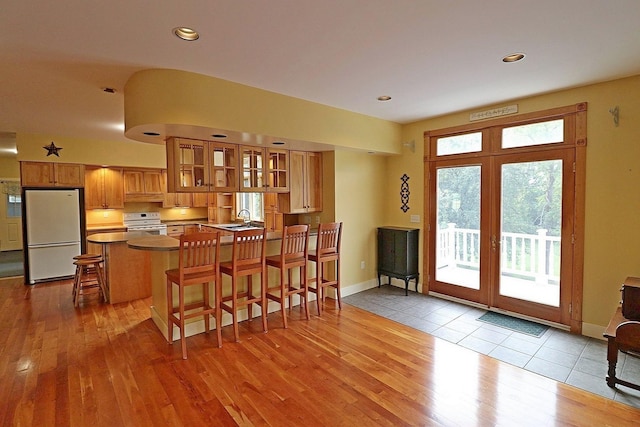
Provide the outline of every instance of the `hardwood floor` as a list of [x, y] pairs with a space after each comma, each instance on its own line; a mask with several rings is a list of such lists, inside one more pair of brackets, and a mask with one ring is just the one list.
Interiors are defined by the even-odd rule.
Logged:
[[170, 426], [191, 425], [228, 426], [410, 426], [419, 425], [460, 426], [639, 425], [640, 411], [501, 362], [345, 304], [341, 312], [330, 305], [320, 318], [313, 309], [309, 322], [297, 308], [292, 311], [288, 330], [284, 330], [279, 312], [269, 315], [269, 333], [262, 333], [260, 321], [241, 322], [241, 343], [234, 343], [231, 326], [223, 328], [223, 348], [217, 348], [214, 333], [187, 338], [189, 360], [182, 361], [179, 342], [169, 346], [149, 318], [150, 299], [114, 305], [99, 304], [95, 299], [74, 310], [71, 298], [71, 282], [55, 283], [29, 287], [15, 281], [0, 281], [0, 421], [1, 425], [42, 426]]

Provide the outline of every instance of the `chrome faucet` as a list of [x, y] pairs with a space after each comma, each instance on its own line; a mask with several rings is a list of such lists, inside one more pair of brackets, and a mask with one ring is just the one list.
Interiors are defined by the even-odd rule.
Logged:
[[[245, 224], [249, 224], [251, 221], [251, 214], [249, 210], [245, 208], [243, 208], [238, 212], [237, 217], [242, 217]], [[241, 215], [244, 213], [246, 216]]]

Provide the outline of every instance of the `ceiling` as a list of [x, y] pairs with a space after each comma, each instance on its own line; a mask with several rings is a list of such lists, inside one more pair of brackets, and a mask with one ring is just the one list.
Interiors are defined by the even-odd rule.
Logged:
[[[124, 140], [123, 88], [128, 78], [136, 71], [152, 68], [168, 68], [195, 72], [400, 123], [404, 123], [547, 92], [640, 74], [640, 0], [486, 0], [319, 0], [175, 0], [90, 2], [83, 0], [50, 1], [34, 0], [4, 2], [0, 16], [0, 135], [35, 133], [111, 141]], [[196, 42], [181, 41], [172, 34], [173, 27], [190, 26], [202, 35]], [[502, 63], [503, 55], [523, 51], [527, 57], [519, 63]], [[0, 150], [15, 139], [2, 137]], [[379, 102], [376, 98], [384, 94], [392, 97], [391, 101]], [[115, 95], [101, 91], [104, 86], [117, 89]]]

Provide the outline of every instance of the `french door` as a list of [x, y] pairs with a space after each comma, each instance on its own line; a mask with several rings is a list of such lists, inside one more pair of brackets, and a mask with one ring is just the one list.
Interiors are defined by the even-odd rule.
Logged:
[[[575, 128], [567, 118], [553, 119], [519, 125], [500, 125], [472, 132], [432, 137], [427, 186], [429, 213], [428, 270], [429, 291], [464, 299], [486, 306], [567, 325], [571, 324], [571, 308], [574, 297], [576, 194], [576, 149], [566, 142], [573, 139]], [[514, 128], [521, 134], [533, 133], [534, 139], [519, 139], [526, 142], [509, 142]], [[540, 137], [541, 132], [550, 134]]]

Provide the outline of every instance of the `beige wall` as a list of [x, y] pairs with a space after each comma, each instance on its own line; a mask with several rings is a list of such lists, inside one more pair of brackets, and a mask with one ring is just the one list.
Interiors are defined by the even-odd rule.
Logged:
[[[586, 183], [584, 285], [583, 321], [585, 334], [598, 335], [609, 319], [620, 299], [620, 285], [626, 276], [640, 276], [640, 192], [637, 187], [640, 180], [640, 111], [640, 75], [629, 78], [572, 89], [529, 98], [509, 101], [496, 106], [518, 104], [520, 114], [583, 102], [588, 102], [588, 134]], [[405, 149], [401, 157], [390, 157], [387, 161], [388, 175], [391, 181], [403, 173], [417, 177], [410, 197], [415, 198], [416, 209], [422, 209], [424, 196], [420, 190], [423, 186], [418, 183], [424, 174], [422, 159], [424, 151], [423, 132], [469, 123], [469, 111], [459, 113], [413, 123], [403, 127], [403, 141], [416, 140], [416, 154]], [[409, 217], [413, 209], [405, 214], [388, 205], [385, 219], [397, 226], [410, 226]], [[616, 127], [608, 110], [617, 105], [620, 110], [620, 125]], [[395, 197], [397, 192], [395, 188], [387, 188], [387, 198]], [[481, 111], [495, 106], [477, 107], [471, 111]]]

